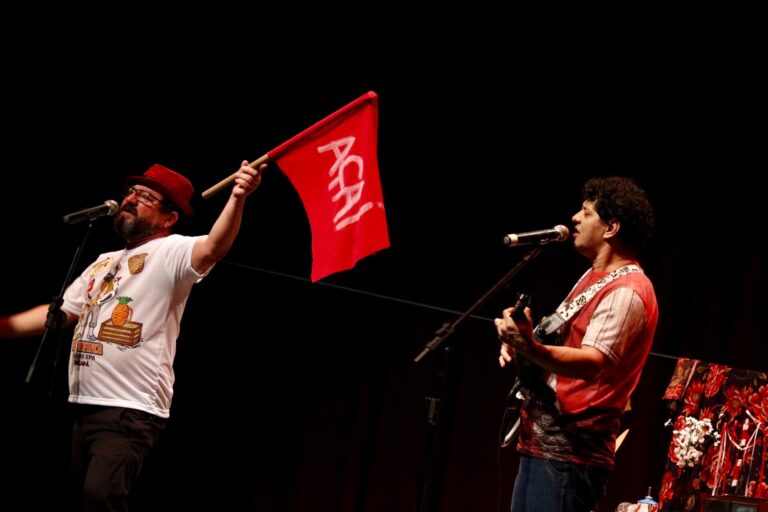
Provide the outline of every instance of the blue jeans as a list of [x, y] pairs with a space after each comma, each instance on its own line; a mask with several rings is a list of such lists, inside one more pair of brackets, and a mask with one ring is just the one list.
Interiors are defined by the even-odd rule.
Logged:
[[606, 468], [580, 465], [536, 458], [521, 455], [518, 472], [513, 490], [511, 512], [589, 512], [595, 509], [597, 502], [604, 496], [610, 470]]

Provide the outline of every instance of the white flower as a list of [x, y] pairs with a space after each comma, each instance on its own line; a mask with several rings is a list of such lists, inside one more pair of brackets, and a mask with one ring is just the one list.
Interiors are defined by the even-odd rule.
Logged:
[[714, 429], [709, 418], [699, 420], [690, 416], [685, 416], [685, 426], [678, 430], [673, 430], [673, 451], [677, 459], [676, 463], [679, 467], [683, 467], [687, 466], [692, 467], [699, 462], [703, 454], [704, 443], [710, 438], [714, 440], [715, 446], [719, 445], [720, 434]]

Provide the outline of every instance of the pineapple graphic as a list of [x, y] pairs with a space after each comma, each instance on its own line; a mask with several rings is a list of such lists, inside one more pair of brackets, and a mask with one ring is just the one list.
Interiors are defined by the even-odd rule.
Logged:
[[115, 298], [118, 302], [112, 310], [109, 318], [101, 324], [98, 337], [100, 341], [116, 344], [125, 347], [135, 347], [141, 342], [142, 336], [142, 323], [132, 321], [133, 308], [128, 305], [134, 300], [128, 296], [117, 296]]
[[127, 305], [134, 299], [126, 296], [117, 297], [118, 304], [113, 309], [111, 315], [112, 324], [115, 326], [123, 326], [129, 321], [132, 313], [132, 308]]

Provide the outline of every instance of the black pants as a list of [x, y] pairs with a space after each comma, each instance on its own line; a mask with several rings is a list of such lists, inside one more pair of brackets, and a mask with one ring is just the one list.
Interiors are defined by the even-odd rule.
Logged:
[[86, 512], [105, 511], [127, 511], [129, 491], [140, 471], [144, 460], [165, 426], [166, 420], [142, 411], [126, 408], [76, 405], [72, 437], [72, 466], [74, 510], [82, 510]]

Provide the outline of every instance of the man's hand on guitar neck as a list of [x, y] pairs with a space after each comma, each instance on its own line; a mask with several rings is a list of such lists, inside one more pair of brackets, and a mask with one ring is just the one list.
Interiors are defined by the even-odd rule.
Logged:
[[514, 359], [516, 353], [522, 356], [526, 360], [546, 370], [561, 376], [586, 380], [594, 378], [601, 369], [609, 364], [610, 360], [601, 352], [592, 346], [574, 347], [557, 346], [545, 343], [534, 333], [530, 308], [525, 308], [525, 316], [521, 318], [515, 316], [516, 309], [514, 307], [503, 310], [503, 318], [494, 319], [499, 339], [502, 343], [500, 351], [499, 362], [500, 366], [504, 367]]
[[530, 307], [522, 307], [523, 303], [519, 300], [515, 306], [503, 310], [503, 318], [498, 318], [494, 319], [499, 339], [501, 342], [499, 361], [500, 366], [504, 367], [513, 360], [515, 352], [518, 351], [523, 355], [529, 352], [533, 344], [536, 343], [533, 337], [533, 325]]

